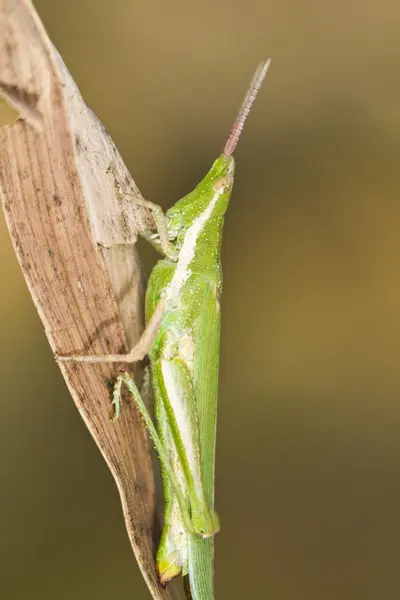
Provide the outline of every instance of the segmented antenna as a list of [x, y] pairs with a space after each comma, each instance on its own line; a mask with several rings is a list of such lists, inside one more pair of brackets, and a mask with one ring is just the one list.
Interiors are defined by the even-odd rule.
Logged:
[[253, 103], [261, 86], [270, 65], [270, 58], [265, 62], [260, 63], [256, 70], [246, 95], [232, 128], [224, 149], [224, 154], [230, 156], [234, 151]]

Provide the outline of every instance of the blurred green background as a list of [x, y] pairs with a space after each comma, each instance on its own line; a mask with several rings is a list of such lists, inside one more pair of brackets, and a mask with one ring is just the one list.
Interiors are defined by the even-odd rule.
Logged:
[[[237, 600], [244, 597], [280, 600], [371, 600], [400, 597], [399, 541], [400, 528], [400, 5], [390, 0], [288, 1], [214, 1], [36, 0], [37, 9], [86, 100], [110, 132], [144, 196], [167, 207], [197, 184], [221, 149], [257, 61], [272, 56], [271, 69], [237, 150], [237, 180], [225, 227], [223, 317], [217, 469], [217, 504], [223, 528], [216, 542], [217, 600]], [[73, 600], [150, 599], [131, 552], [113, 480], [69, 397], [19, 270], [3, 219], [0, 234], [2, 292], [0, 298], [1, 339], [0, 468], [0, 548], [1, 596], [9, 599]], [[156, 256], [143, 243], [139, 246], [147, 270]]]

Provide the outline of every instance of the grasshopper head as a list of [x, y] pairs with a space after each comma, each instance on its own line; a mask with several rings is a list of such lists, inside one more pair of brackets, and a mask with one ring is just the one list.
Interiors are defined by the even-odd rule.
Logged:
[[206, 211], [208, 206], [212, 205], [212, 216], [223, 216], [227, 209], [233, 185], [233, 179], [235, 164], [233, 157], [222, 153], [215, 161], [207, 174], [194, 190], [180, 200], [166, 213], [169, 220], [168, 229], [170, 239], [183, 239], [188, 227], [193, 224], [194, 220]]
[[235, 162], [233, 157], [224, 153], [215, 160], [211, 168], [202, 183], [204, 186], [204, 190], [212, 202], [214, 200], [217, 194], [218, 196], [213, 213], [214, 216], [223, 216], [227, 209], [229, 202], [234, 180]]
[[[188, 229], [201, 214], [206, 215], [208, 220], [217, 217], [223, 217], [227, 209], [233, 185], [235, 163], [232, 155], [238, 142], [246, 120], [259, 89], [269, 67], [270, 61], [268, 60], [258, 66], [239, 112], [231, 130], [222, 155], [218, 157], [205, 177], [192, 192], [180, 200], [167, 212], [168, 221], [168, 232], [170, 240], [176, 240], [178, 248], [182, 242]], [[210, 212], [206, 209], [211, 206]]]

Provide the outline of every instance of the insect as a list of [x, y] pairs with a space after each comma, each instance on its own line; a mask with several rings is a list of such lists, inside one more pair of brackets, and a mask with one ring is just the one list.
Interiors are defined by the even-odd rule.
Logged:
[[193, 600], [213, 600], [213, 536], [219, 531], [219, 520], [214, 508], [214, 469], [220, 330], [220, 297], [222, 290], [220, 255], [224, 218], [229, 202], [233, 185], [235, 161], [232, 156], [252, 105], [270, 64], [269, 60], [258, 66], [223, 151], [204, 178], [193, 191], [181, 199], [164, 215], [160, 207], [146, 201], [140, 201], [152, 211], [155, 225], [154, 231], [146, 232], [145, 236], [164, 256], [155, 266], [149, 278], [145, 300], [146, 327], [137, 345], [126, 355], [58, 357], [58, 360], [73, 360], [81, 362], [135, 362], [149, 355], [152, 386], [154, 390], [156, 421], [154, 425], [136, 384], [127, 372], [119, 376], [114, 387], [113, 400], [116, 419], [120, 414], [122, 385], [127, 386], [146, 424], [161, 462], [165, 501], [163, 530], [156, 561], [160, 582], [164, 585], [179, 574], [188, 575]]

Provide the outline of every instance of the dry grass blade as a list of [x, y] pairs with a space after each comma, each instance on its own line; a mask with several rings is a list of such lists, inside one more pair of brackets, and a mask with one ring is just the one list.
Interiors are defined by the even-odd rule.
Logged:
[[[0, 132], [0, 182], [4, 210], [15, 250], [53, 351], [64, 354], [80, 351], [95, 354], [125, 352], [139, 337], [142, 327], [141, 305], [142, 285], [134, 245], [138, 231], [148, 224], [150, 216], [132, 201], [120, 201], [116, 190], [118, 186], [136, 196], [140, 194], [107, 133], [84, 103], [71, 77], [49, 39], [30, 1], [26, 0], [0, 0], [0, 94], [22, 117]], [[125, 403], [121, 419], [115, 425], [110, 422], [110, 395], [106, 382], [114, 379], [118, 370], [113, 366], [64, 363], [61, 367], [66, 383], [81, 414], [110, 468], [119, 489], [127, 528], [134, 552], [153, 597], [162, 600], [176, 600], [180, 595], [176, 588], [162, 589], [158, 584], [154, 563], [154, 543], [156, 520], [154, 480], [147, 436], [133, 404]]]

